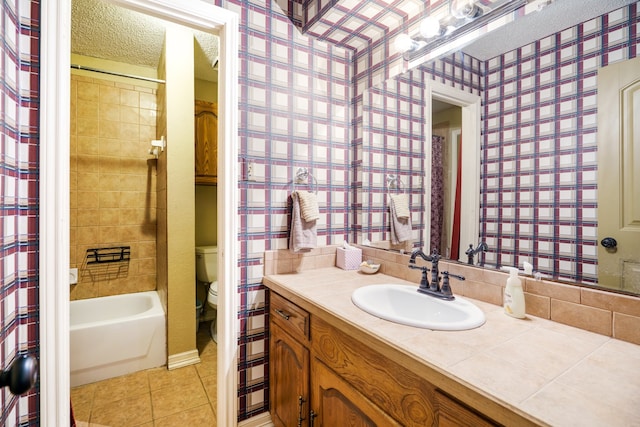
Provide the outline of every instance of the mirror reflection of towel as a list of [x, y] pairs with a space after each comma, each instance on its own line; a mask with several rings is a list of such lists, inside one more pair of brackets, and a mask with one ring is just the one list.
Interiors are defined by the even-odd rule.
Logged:
[[396, 213], [397, 218], [410, 218], [409, 201], [409, 195], [405, 193], [402, 194], [397, 194], [389, 196], [393, 201], [395, 207]]
[[391, 240], [392, 244], [397, 244], [411, 239], [411, 234], [412, 228], [410, 216], [408, 216], [405, 218], [399, 218], [397, 214], [394, 198], [392, 196], [389, 203], [390, 213], [390, 222]]
[[292, 208], [292, 217], [290, 230], [289, 249], [293, 252], [307, 252], [316, 247], [317, 243], [317, 237], [316, 220], [310, 221], [305, 221], [301, 216], [300, 201], [297, 193], [294, 191], [291, 195], [293, 205]]

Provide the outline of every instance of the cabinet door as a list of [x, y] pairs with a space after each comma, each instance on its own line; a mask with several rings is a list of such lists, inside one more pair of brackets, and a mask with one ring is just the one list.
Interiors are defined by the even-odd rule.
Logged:
[[302, 344], [294, 339], [277, 325], [270, 322], [270, 401], [272, 421], [276, 427], [291, 427], [296, 426], [305, 427], [309, 425], [308, 417], [309, 411], [309, 350]]
[[439, 392], [436, 392], [436, 399], [438, 407], [437, 414], [438, 426], [443, 427], [488, 427], [497, 425], [490, 421], [453, 399]]
[[217, 183], [217, 129], [218, 125], [217, 112], [217, 105], [212, 103], [196, 100], [195, 107], [195, 171], [196, 183], [207, 184], [212, 184]]
[[320, 361], [314, 358], [311, 365], [312, 403], [311, 408], [313, 412], [313, 418], [312, 427], [321, 427], [350, 426], [355, 427], [376, 426], [380, 427], [399, 426], [401, 425], [356, 390]]

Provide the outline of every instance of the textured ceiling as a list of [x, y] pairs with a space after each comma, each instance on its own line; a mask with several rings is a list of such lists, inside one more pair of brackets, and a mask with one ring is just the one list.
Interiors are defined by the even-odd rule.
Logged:
[[[72, 20], [71, 49], [72, 53], [131, 64], [156, 68], [162, 51], [165, 29], [165, 21], [98, 0], [72, 0]], [[212, 72], [212, 65], [218, 58], [218, 38], [210, 34], [194, 31], [196, 40], [195, 51], [196, 77], [215, 81], [218, 73]]]

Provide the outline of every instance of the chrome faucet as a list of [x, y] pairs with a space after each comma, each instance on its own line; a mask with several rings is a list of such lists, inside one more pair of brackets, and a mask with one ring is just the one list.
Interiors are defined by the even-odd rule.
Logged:
[[469, 248], [465, 253], [468, 257], [468, 264], [472, 265], [476, 264], [474, 262], [474, 255], [480, 252], [480, 251], [484, 252], [488, 251], [489, 248], [486, 242], [480, 242], [477, 248], [473, 249], [473, 244], [469, 244]]
[[[431, 255], [426, 255], [421, 249], [417, 249], [412, 252], [409, 262], [409, 268], [422, 270], [422, 277], [418, 291], [422, 293], [442, 299], [449, 300], [455, 299], [449, 285], [449, 278], [452, 277], [465, 281], [464, 277], [452, 274], [448, 272], [443, 272], [443, 283], [440, 287], [440, 281], [438, 264], [441, 257], [434, 248]], [[432, 264], [431, 269], [424, 266], [420, 266], [416, 265], [416, 258], [419, 256]], [[431, 281], [429, 282], [427, 278], [427, 273], [431, 270]]]

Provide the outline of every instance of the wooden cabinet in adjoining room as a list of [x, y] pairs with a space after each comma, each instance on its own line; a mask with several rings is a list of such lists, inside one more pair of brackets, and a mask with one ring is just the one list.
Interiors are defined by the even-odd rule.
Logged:
[[217, 139], [218, 125], [218, 117], [217, 104], [199, 100], [195, 100], [195, 180], [196, 184], [200, 184], [213, 185], [217, 184], [217, 163], [218, 143]]

